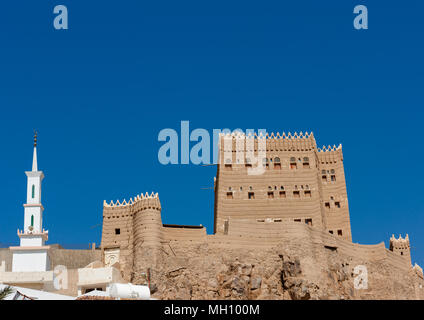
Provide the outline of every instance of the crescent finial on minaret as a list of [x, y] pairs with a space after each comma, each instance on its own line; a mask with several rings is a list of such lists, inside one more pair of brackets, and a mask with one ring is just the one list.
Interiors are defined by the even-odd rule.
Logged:
[[37, 139], [38, 133], [35, 129], [34, 132], [34, 147], [38, 146], [37, 145]]
[[33, 159], [33, 163], [32, 170], [33, 172], [37, 172], [38, 171], [37, 156], [37, 141], [38, 133], [35, 129], [34, 131], [34, 142]]

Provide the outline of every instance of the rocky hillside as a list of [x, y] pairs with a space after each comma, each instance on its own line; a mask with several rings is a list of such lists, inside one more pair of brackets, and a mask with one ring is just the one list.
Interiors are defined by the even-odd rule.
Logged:
[[[301, 242], [293, 240], [271, 248], [221, 248], [214, 245], [204, 244], [180, 246], [163, 250], [158, 253], [155, 264], [150, 266], [152, 279], [153, 297], [160, 299], [288, 299], [299, 300], [322, 299], [424, 299], [423, 281], [412, 269], [408, 271], [398, 269], [384, 261], [372, 261], [363, 260], [338, 253], [337, 249], [324, 247], [317, 251], [311, 251], [309, 246]], [[365, 266], [368, 273], [368, 288], [355, 289], [355, 267], [359, 265]], [[145, 283], [145, 279], [135, 276], [133, 282], [139, 284]]]

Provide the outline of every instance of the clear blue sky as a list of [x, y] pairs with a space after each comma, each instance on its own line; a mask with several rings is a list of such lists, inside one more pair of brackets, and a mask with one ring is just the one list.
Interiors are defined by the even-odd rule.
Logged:
[[[159, 192], [164, 223], [205, 225], [210, 233], [213, 229], [213, 191], [200, 189], [212, 186], [216, 168], [191, 165], [162, 166], [157, 159], [159, 131], [164, 128], [179, 128], [181, 120], [189, 120], [192, 128], [250, 128], [271, 131], [313, 131], [319, 145], [343, 143], [353, 238], [354, 242], [373, 244], [388, 240], [391, 234], [409, 233], [412, 243], [413, 260], [424, 265], [423, 202], [423, 163], [424, 5], [422, 1], [227, 1], [8, 1], [0, 3], [0, 131], [2, 182], [0, 188], [0, 243], [18, 243], [16, 229], [23, 226], [23, 205], [26, 195], [26, 177], [23, 171], [31, 169], [33, 128], [39, 130], [39, 168], [45, 172], [43, 202], [45, 207], [44, 224], [50, 232], [49, 243], [84, 246], [90, 242], [100, 243], [101, 225], [103, 200], [124, 199], [146, 191]], [[53, 7], [59, 4], [67, 5], [69, 12], [69, 30], [59, 32], [53, 28]], [[367, 4], [369, 12], [369, 30], [356, 31], [353, 27], [353, 7], [359, 4]]]

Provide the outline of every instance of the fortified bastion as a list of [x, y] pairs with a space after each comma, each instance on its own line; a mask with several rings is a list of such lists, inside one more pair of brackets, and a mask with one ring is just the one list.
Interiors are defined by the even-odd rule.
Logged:
[[[188, 299], [217, 298], [251, 299], [260, 298], [283, 299], [367, 298], [380, 299], [424, 299], [422, 268], [411, 265], [409, 237], [396, 239], [393, 235], [388, 250], [383, 243], [375, 245], [363, 245], [352, 242], [346, 184], [343, 163], [342, 146], [317, 149], [313, 133], [290, 135], [242, 136], [235, 134], [221, 135], [219, 145], [219, 160], [215, 181], [214, 234], [208, 235], [204, 226], [171, 225], [162, 223], [160, 199], [157, 193], [140, 195], [127, 201], [104, 202], [101, 249], [104, 265], [120, 268], [123, 278], [134, 283], [149, 283], [158, 298], [177, 298]], [[367, 267], [370, 276], [369, 289], [363, 291], [354, 289], [354, 277], [357, 265]], [[249, 170], [258, 165], [264, 166], [260, 175], [249, 175]]]

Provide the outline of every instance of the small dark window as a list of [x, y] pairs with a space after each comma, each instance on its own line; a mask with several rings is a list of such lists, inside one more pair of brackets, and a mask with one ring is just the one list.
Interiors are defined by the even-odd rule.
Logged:
[[286, 198], [286, 192], [285, 191], [281, 191], [279, 192], [280, 198]]
[[254, 193], [255, 192], [249, 192], [248, 195], [249, 200], [250, 199], [254, 199], [255, 198]]
[[305, 224], [312, 226], [312, 219], [305, 219]]
[[32, 185], [32, 199], [36, 198], [35, 197], [35, 185]]
[[227, 199], [233, 199], [233, 192], [227, 192]]
[[252, 167], [252, 164], [250, 158], [246, 158], [245, 168], [246, 167]]
[[115, 235], [120, 235], [120, 228], [116, 228], [115, 231]]
[[325, 175], [326, 174], [326, 170], [322, 170], [322, 174]]
[[330, 209], [330, 204], [331, 203], [327, 202], [326, 201], [325, 206], [326, 209]]
[[300, 196], [300, 192], [298, 191], [293, 191], [293, 195], [295, 198], [299, 198]]
[[337, 230], [337, 234], [340, 236], [342, 236], [342, 230], [338, 229], [340, 230]]
[[330, 232], [328, 233], [333, 234], [333, 231], [331, 230], [328, 231]]
[[269, 199], [273, 199], [274, 197], [274, 192], [270, 191], [269, 193], [268, 191], [268, 197]]
[[295, 222], [301, 222], [301, 219], [294, 219]]
[[292, 157], [290, 159], [290, 169], [297, 169], [297, 167], [296, 158]]
[[327, 182], [327, 177], [328, 176], [324, 175], [323, 174], [322, 179], [323, 182]]
[[340, 202], [335, 202], [335, 206], [338, 208], [342, 207], [340, 206]]
[[304, 157], [303, 160], [303, 168], [310, 168], [309, 162], [309, 158], [308, 157]]
[[229, 223], [229, 221], [227, 220], [225, 220], [224, 227], [224, 234], [227, 235], [228, 235]]
[[336, 176], [335, 175], [331, 175], [331, 181], [334, 182], [336, 181]]
[[274, 160], [274, 169], [281, 169], [281, 164], [279, 156], [278, 158], [277, 156]]
[[311, 191], [309, 190], [305, 190], [307, 191], [304, 191], [305, 196], [307, 197], [311, 197]]

